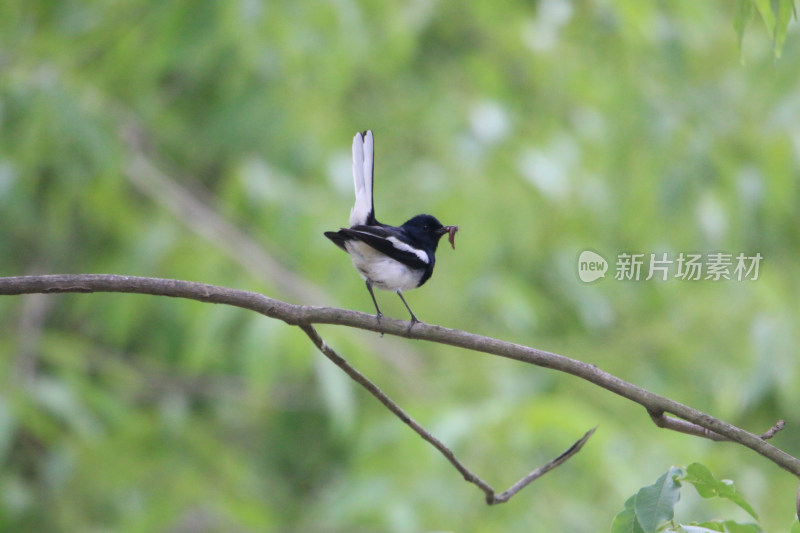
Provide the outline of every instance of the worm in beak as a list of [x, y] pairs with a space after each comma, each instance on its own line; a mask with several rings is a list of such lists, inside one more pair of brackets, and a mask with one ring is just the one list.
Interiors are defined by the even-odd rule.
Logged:
[[455, 243], [454, 241], [456, 232], [459, 230], [459, 226], [444, 226], [443, 231], [449, 234], [448, 239], [453, 249], [455, 249]]

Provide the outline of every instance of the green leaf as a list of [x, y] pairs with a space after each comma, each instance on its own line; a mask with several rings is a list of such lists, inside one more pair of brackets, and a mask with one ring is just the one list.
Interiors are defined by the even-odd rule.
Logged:
[[632, 495], [625, 503], [624, 510], [619, 512], [615, 517], [613, 523], [612, 521], [611, 533], [644, 533], [636, 517], [634, 510], [634, 500], [636, 495]]
[[727, 499], [731, 501], [746, 511], [754, 518], [758, 521], [758, 515], [751, 505], [738, 493], [732, 481], [728, 480], [720, 480], [716, 479], [707, 467], [699, 463], [693, 463], [686, 468], [686, 475], [681, 480], [692, 484], [695, 488], [702, 498], [712, 498], [717, 497]]
[[[723, 522], [719, 521], [709, 521], [711, 522], [693, 523], [691, 526], [692, 527], [698, 526], [696, 527], [704, 528], [710, 531], [725, 532], [725, 526]], [[685, 528], [689, 526], [682, 526]]]
[[716, 533], [725, 531], [724, 524], [719, 522], [709, 522], [701, 524], [693, 525], [680, 525], [678, 531], [682, 531], [686, 533]]
[[733, 533], [763, 533], [761, 527], [756, 524], [743, 524], [730, 520], [724, 522], [726, 528], [728, 532]]
[[761, 16], [766, 26], [770, 36], [774, 38], [775, 34], [775, 24], [776, 26], [775, 16], [772, 9], [771, 0], [752, 0], [757, 10]]
[[800, 521], [799, 523], [797, 519], [794, 519], [792, 525], [790, 532], [791, 533], [800, 533]]
[[652, 485], [641, 488], [634, 497], [634, 511], [637, 519], [643, 531], [647, 533], [654, 532], [662, 525], [673, 518], [674, 514], [673, 508], [680, 498], [680, 482], [675, 479], [683, 473], [679, 467], [672, 467]]
[[779, 0], [778, 5], [777, 18], [775, 23], [774, 38], [774, 53], [776, 58], [780, 57], [785, 39], [788, 26], [794, 11], [794, 0]]

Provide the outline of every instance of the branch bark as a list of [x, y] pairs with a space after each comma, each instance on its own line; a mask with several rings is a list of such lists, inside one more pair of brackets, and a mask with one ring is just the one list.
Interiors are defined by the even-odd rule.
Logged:
[[[790, 473], [800, 478], [800, 460], [765, 441], [783, 427], [781, 420], [765, 433], [759, 436], [668, 398], [653, 393], [610, 374], [593, 365], [557, 354], [476, 334], [419, 322], [410, 329], [407, 322], [384, 317], [379, 321], [372, 315], [337, 308], [294, 305], [256, 293], [199, 283], [177, 280], [98, 274], [7, 277], [0, 279], [0, 295], [109, 292], [134, 293], [185, 298], [211, 303], [225, 304], [251, 310], [301, 328], [321, 351], [364, 387], [379, 389], [351, 367], [323, 341], [312, 324], [331, 324], [353, 327], [393, 335], [431, 341], [495, 355], [571, 374], [643, 406], [656, 424], [661, 427], [714, 440], [728, 440], [750, 448]], [[466, 479], [482, 489], [490, 504], [505, 501], [530, 482], [576, 453], [591, 434], [592, 430], [559, 457], [525, 477], [507, 491], [496, 496], [491, 487], [461, 465], [448, 449], [433, 437], [426, 439], [444, 454]], [[405, 422], [422, 435], [415, 422], [390, 400], [392, 407], [371, 390], [370, 391]]]

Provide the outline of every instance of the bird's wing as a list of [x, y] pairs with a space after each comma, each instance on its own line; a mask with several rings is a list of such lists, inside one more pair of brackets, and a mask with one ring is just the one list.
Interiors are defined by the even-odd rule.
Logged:
[[345, 251], [347, 251], [345, 245], [347, 238], [339, 232], [329, 231], [325, 231], [324, 235], [340, 248]]
[[351, 211], [349, 221], [351, 226], [375, 223], [373, 200], [374, 141], [371, 130], [364, 133], [358, 133], [354, 136], [352, 149], [353, 157], [353, 170], [355, 194], [355, 204]]
[[380, 252], [414, 269], [425, 269], [431, 261], [429, 255], [425, 250], [419, 249], [407, 243], [400, 231], [395, 228], [382, 226], [368, 226], [360, 225], [350, 228], [343, 228], [338, 233], [348, 239], [355, 239], [361, 241]]

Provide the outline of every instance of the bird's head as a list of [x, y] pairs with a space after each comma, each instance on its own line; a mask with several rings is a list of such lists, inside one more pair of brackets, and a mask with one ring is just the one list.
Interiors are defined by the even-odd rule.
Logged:
[[435, 249], [438, 244], [439, 239], [445, 234], [449, 234], [449, 241], [454, 250], [455, 246], [454, 243], [455, 233], [459, 230], [458, 226], [444, 226], [432, 215], [422, 214], [424, 215], [418, 215], [405, 222], [403, 225], [407, 232], [419, 238], [429, 241]]

